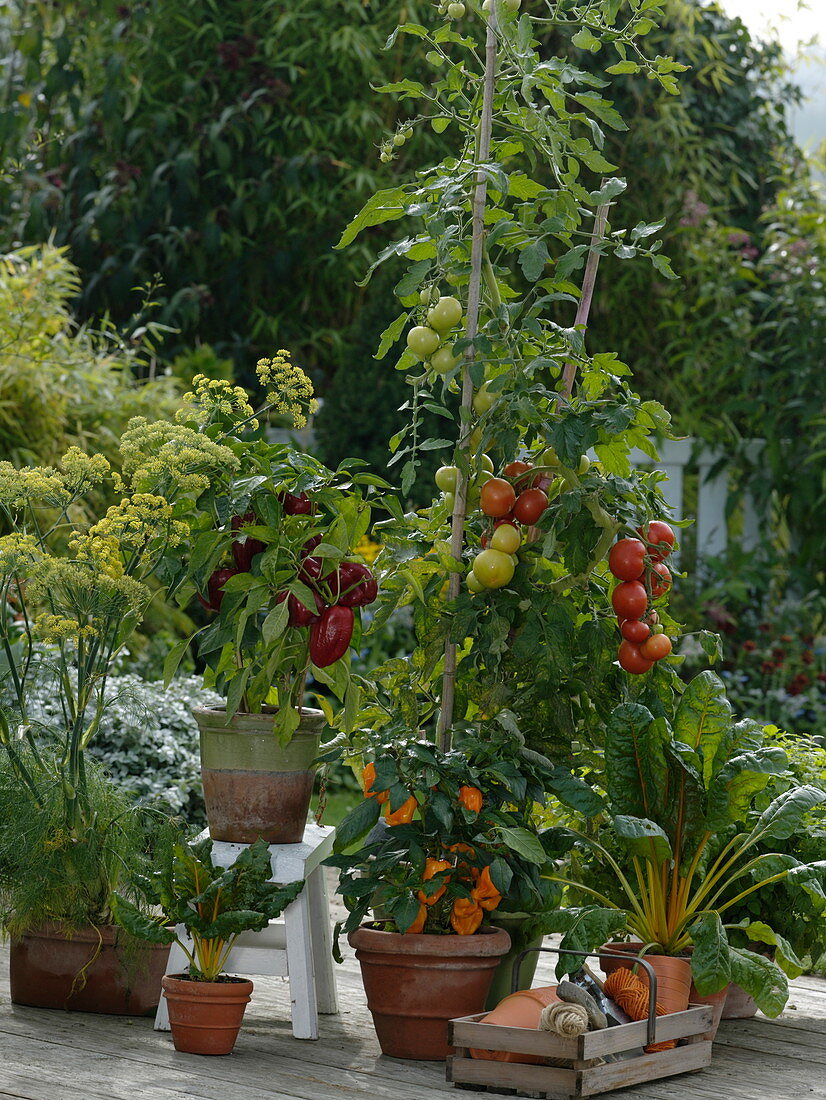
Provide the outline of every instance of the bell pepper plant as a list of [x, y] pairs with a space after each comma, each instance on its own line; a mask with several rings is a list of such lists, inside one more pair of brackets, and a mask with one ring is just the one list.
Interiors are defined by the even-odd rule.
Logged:
[[[188, 558], [166, 558], [165, 569], [183, 604], [197, 596], [211, 620], [196, 633], [198, 655], [206, 665], [205, 683], [226, 695], [228, 717], [240, 711], [259, 714], [266, 705], [274, 708], [274, 733], [285, 744], [298, 727], [307, 679], [310, 675], [352, 710], [357, 696], [349, 675], [349, 651], [360, 642], [360, 609], [374, 602], [378, 589], [373, 572], [354, 550], [366, 534], [382, 480], [360, 470], [355, 460], [334, 471], [288, 444], [269, 442], [263, 429], [266, 418], [273, 410], [289, 417], [293, 427], [301, 428], [313, 406], [311, 382], [283, 350], [273, 359], [260, 360], [257, 374], [267, 389], [267, 402], [254, 414], [242, 389], [197, 376], [179, 417], [188, 428], [219, 442], [234, 457], [234, 464], [212, 480], [194, 502]], [[192, 638], [173, 648], [164, 667], [169, 682]]]

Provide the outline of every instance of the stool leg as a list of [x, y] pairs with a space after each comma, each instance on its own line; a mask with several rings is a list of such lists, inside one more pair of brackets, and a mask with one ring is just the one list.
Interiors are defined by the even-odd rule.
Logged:
[[315, 982], [314, 977], [308, 892], [306, 886], [298, 898], [284, 910], [287, 962], [290, 987], [293, 1034], [296, 1039], [318, 1040], [318, 1015]]
[[330, 922], [329, 905], [324, 868], [319, 866], [307, 877], [305, 890], [308, 894], [316, 993], [318, 1001], [318, 1011], [323, 1014], [335, 1014], [339, 1011], [332, 950], [332, 936]]
[[[189, 962], [182, 948], [176, 941], [171, 944], [165, 974], [180, 974], [188, 968]], [[154, 1031], [170, 1031], [167, 1003], [165, 996], [161, 994], [155, 1018]], [[185, 936], [185, 931], [181, 925], [177, 930], [178, 934]]]

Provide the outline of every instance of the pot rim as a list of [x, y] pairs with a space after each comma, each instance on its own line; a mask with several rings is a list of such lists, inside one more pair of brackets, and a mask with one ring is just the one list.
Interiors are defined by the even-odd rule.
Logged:
[[[264, 704], [260, 712], [248, 712], [240, 709], [232, 716], [253, 717], [263, 717], [277, 714], [280, 708]], [[212, 707], [192, 707], [193, 715], [205, 715], [210, 716], [221, 715], [226, 717], [226, 706], [214, 706]], [[320, 709], [308, 707], [302, 707], [300, 711], [301, 719], [305, 716], [312, 718], [325, 718], [324, 712]]]
[[206, 994], [220, 990], [231, 990], [238, 993], [249, 993], [253, 987], [253, 983], [250, 979], [233, 975], [220, 975], [225, 980], [219, 981], [206, 981], [195, 979], [184, 972], [175, 974], [167, 974], [163, 976], [162, 981], [163, 986], [178, 986], [188, 990], [203, 990]]
[[367, 925], [363, 925], [348, 934], [348, 941], [352, 947], [385, 954], [424, 955], [435, 956], [498, 956], [506, 954], [511, 944], [511, 938], [505, 930], [491, 925], [482, 925], [478, 931], [471, 935], [420, 933], [400, 933], [371, 928]]

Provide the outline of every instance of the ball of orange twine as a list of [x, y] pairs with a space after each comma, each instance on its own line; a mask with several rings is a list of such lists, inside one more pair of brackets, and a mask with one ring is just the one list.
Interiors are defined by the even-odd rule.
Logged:
[[[610, 997], [635, 1021], [647, 1019], [649, 1010], [649, 992], [647, 987], [629, 968], [620, 967], [607, 977], [604, 984], [605, 993]], [[676, 1046], [676, 1039], [645, 1046], [646, 1053], [652, 1053], [670, 1049]], [[658, 1001], [656, 1007], [656, 1016], [662, 1016], [669, 1013]]]

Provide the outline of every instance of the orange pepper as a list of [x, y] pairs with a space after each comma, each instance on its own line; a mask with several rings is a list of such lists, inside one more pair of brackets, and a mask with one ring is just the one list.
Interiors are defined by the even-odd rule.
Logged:
[[471, 892], [472, 897], [483, 910], [491, 911], [497, 907], [501, 900], [501, 894], [491, 880], [489, 865], [483, 869], [476, 885]]
[[417, 916], [406, 932], [406, 934], [417, 934], [422, 932], [427, 918], [428, 912], [427, 906], [421, 903]]
[[413, 818], [415, 811], [418, 806], [416, 798], [411, 794], [406, 801], [396, 811], [391, 811], [390, 804], [388, 801], [385, 810], [386, 821], [389, 826], [409, 823]]
[[365, 797], [370, 798], [376, 798], [380, 805], [384, 803], [389, 799], [389, 793], [387, 790], [381, 791], [376, 791], [372, 790], [376, 779], [376, 771], [375, 764], [371, 762], [367, 764], [363, 771], [362, 778], [362, 784]]
[[458, 898], [454, 901], [450, 921], [451, 925], [456, 933], [460, 935], [469, 935], [475, 933], [482, 923], [483, 917], [483, 910], [475, 900], [463, 898]]
[[481, 790], [476, 787], [467, 785], [460, 787], [458, 799], [461, 805], [470, 811], [475, 813], [479, 813], [483, 804], [483, 798]]
[[[449, 870], [452, 866], [451, 862], [444, 860], [438, 860], [434, 858], [428, 858], [425, 865], [425, 869], [422, 876], [423, 882], [430, 881], [438, 872]], [[427, 906], [431, 905], [438, 901], [445, 893], [447, 884], [450, 880], [449, 877], [444, 880], [444, 884], [434, 893], [428, 896], [425, 892], [421, 890], [417, 892], [417, 897], [420, 902]]]

